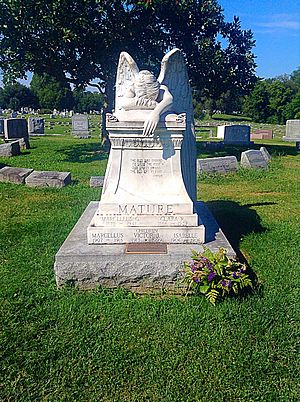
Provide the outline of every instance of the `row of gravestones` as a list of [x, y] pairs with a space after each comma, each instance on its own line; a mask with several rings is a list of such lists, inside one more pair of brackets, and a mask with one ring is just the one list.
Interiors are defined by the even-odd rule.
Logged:
[[[239, 165], [236, 156], [227, 156], [225, 157], [220, 157], [201, 159], [197, 159], [197, 173], [223, 173], [235, 172], [239, 169]], [[265, 147], [261, 147], [260, 150], [250, 150], [242, 152], [240, 166], [246, 168], [267, 168], [271, 157], [269, 153]]]
[[[217, 138], [223, 140], [224, 144], [249, 145], [251, 142], [251, 140], [259, 139], [260, 140], [271, 140], [273, 137], [273, 130], [254, 130], [254, 132], [250, 134], [250, 126], [246, 125], [223, 125], [217, 127]], [[286, 120], [286, 134], [282, 140], [300, 142], [300, 120]]]
[[268, 140], [273, 138], [273, 130], [256, 130], [252, 133], [250, 133], [251, 126], [245, 125], [223, 125], [217, 127], [217, 138], [223, 140], [224, 144], [239, 145], [250, 145], [252, 140], [258, 139], [263, 140]]
[[5, 166], [0, 171], [0, 182], [7, 182], [19, 184], [25, 184], [31, 187], [63, 187], [70, 183], [71, 183], [71, 176], [70, 172], [46, 171], [34, 171], [33, 169], [19, 168], [15, 167]]

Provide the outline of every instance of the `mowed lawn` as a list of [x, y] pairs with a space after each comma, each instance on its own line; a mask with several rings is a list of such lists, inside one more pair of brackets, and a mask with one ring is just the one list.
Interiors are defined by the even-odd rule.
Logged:
[[[213, 307], [204, 298], [176, 296], [163, 292], [159, 295], [137, 296], [121, 289], [116, 290], [98, 289], [94, 291], [80, 291], [70, 288], [56, 290], [53, 268], [55, 254], [89, 202], [100, 198], [99, 189], [88, 188], [90, 175], [104, 175], [107, 157], [97, 137], [84, 140], [74, 139], [69, 135], [31, 139], [32, 149], [23, 152], [21, 156], [0, 160], [0, 164], [44, 170], [71, 171], [74, 183], [62, 189], [37, 189], [11, 184], [0, 183], [1, 198], [0, 305], [0, 401], [7, 401], [203, 401], [299, 401], [299, 312], [300, 224], [300, 153], [294, 152], [294, 145], [269, 141], [267, 146], [273, 157], [268, 170], [249, 171], [243, 170], [236, 174], [199, 178], [198, 198], [207, 201], [234, 247], [238, 248], [257, 276], [260, 285], [254, 293], [242, 299], [229, 299]], [[240, 154], [240, 148], [230, 148], [218, 154]], [[199, 144], [199, 157], [210, 155], [203, 153]]]

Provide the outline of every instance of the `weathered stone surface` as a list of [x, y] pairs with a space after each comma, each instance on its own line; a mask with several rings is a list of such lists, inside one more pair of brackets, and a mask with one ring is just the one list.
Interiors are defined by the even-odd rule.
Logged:
[[[167, 288], [174, 289], [178, 278], [182, 274], [183, 266], [183, 261], [190, 260], [191, 250], [203, 251], [203, 244], [167, 244], [167, 254], [125, 254], [125, 244], [93, 245], [87, 245], [87, 227], [98, 207], [98, 202], [91, 202], [56, 255], [54, 267], [57, 285], [73, 285], [80, 288], [94, 288], [100, 285], [111, 287], [123, 286], [139, 292], [155, 289]], [[222, 247], [228, 250], [228, 255], [232, 257], [236, 254], [209, 210], [204, 203], [197, 203], [197, 213], [201, 216], [202, 222], [206, 226], [205, 241], [205, 247], [210, 249], [214, 252]]]
[[287, 120], [286, 123], [286, 134], [283, 138], [283, 140], [288, 141], [300, 141], [300, 120], [295, 120]]
[[9, 167], [7, 166], [0, 169], [0, 181], [3, 182], [10, 182], [19, 184], [23, 184], [25, 182], [25, 178], [34, 170], [32, 169], [21, 168], [13, 167]]
[[25, 180], [26, 185], [30, 186], [31, 187], [63, 187], [70, 183], [71, 181], [71, 176], [70, 172], [45, 171], [35, 171], [29, 175]]
[[214, 158], [198, 159], [197, 162], [197, 173], [223, 173], [221, 174], [232, 172], [236, 172], [238, 169], [238, 165], [237, 158], [234, 156], [228, 156], [224, 157], [218, 157]]
[[261, 150], [262, 155], [266, 161], [267, 163], [271, 160], [271, 156], [268, 151], [266, 147], [260, 147], [260, 152]]
[[27, 123], [26, 119], [18, 118], [13, 118], [9, 119], [4, 119], [4, 131], [5, 139], [10, 140], [8, 139], [13, 139], [28, 138], [28, 132]]
[[92, 176], [90, 179], [90, 187], [103, 187], [104, 181], [104, 176]]
[[4, 157], [8, 157], [15, 156], [20, 154], [20, 146], [19, 141], [13, 141], [13, 142], [2, 144], [0, 144], [0, 156]]
[[24, 137], [26, 138], [12, 139], [5, 139], [6, 144], [7, 143], [18, 142], [21, 150], [29, 149], [30, 147], [29, 138], [27, 137], [28, 138]]
[[30, 117], [28, 119], [28, 130], [29, 134], [44, 134], [44, 118]]
[[0, 117], [0, 135], [3, 135], [4, 133], [4, 119], [1, 119]]
[[249, 151], [242, 152], [241, 159], [241, 166], [247, 168], [267, 168], [268, 164], [265, 158], [260, 150], [247, 150]]
[[251, 140], [257, 139], [261, 140], [268, 139], [272, 139], [273, 137], [273, 132], [274, 131], [265, 129], [267, 130], [260, 129], [262, 130], [254, 130], [251, 134], [250, 136]]
[[73, 115], [72, 118], [72, 134], [77, 137], [84, 138], [88, 138], [90, 137], [89, 124], [88, 116], [83, 114], [79, 115]]
[[218, 126], [217, 133], [217, 138], [223, 139], [225, 145], [226, 144], [247, 145], [250, 143], [250, 126], [246, 125], [224, 125], [222, 126]]

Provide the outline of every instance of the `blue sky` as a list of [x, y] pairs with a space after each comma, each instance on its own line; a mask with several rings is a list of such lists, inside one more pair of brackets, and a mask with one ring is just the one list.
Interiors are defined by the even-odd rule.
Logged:
[[224, 14], [227, 21], [231, 21], [234, 15], [240, 17], [242, 28], [252, 30], [256, 41], [256, 45], [253, 51], [257, 57], [256, 62], [258, 66], [257, 71], [258, 76], [266, 78], [273, 77], [286, 73], [290, 73], [300, 66], [300, 0], [218, 0], [224, 10]]

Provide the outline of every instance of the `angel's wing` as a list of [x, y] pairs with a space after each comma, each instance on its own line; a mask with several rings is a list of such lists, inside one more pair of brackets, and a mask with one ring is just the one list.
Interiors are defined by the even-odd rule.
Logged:
[[175, 113], [186, 113], [186, 132], [185, 130], [181, 151], [181, 166], [183, 178], [187, 192], [192, 200], [196, 202], [196, 142], [194, 126], [193, 112], [192, 97], [186, 64], [182, 52], [176, 48], [169, 52], [163, 57], [160, 74], [158, 80], [161, 85], [165, 85], [169, 90], [173, 98], [173, 103], [172, 108]]
[[161, 85], [165, 85], [169, 90], [173, 97], [173, 106], [174, 112], [179, 114], [185, 112], [187, 116], [187, 120], [190, 121], [192, 120], [193, 112], [191, 90], [189, 82], [187, 70], [184, 58], [182, 53], [179, 49], [175, 48], [169, 52], [163, 57], [161, 65], [161, 70], [158, 79]]
[[137, 65], [132, 57], [126, 52], [121, 52], [119, 58], [116, 81], [116, 91], [115, 106], [115, 110], [119, 110], [121, 108], [122, 100], [128, 88], [132, 83], [135, 77], [139, 72]]

